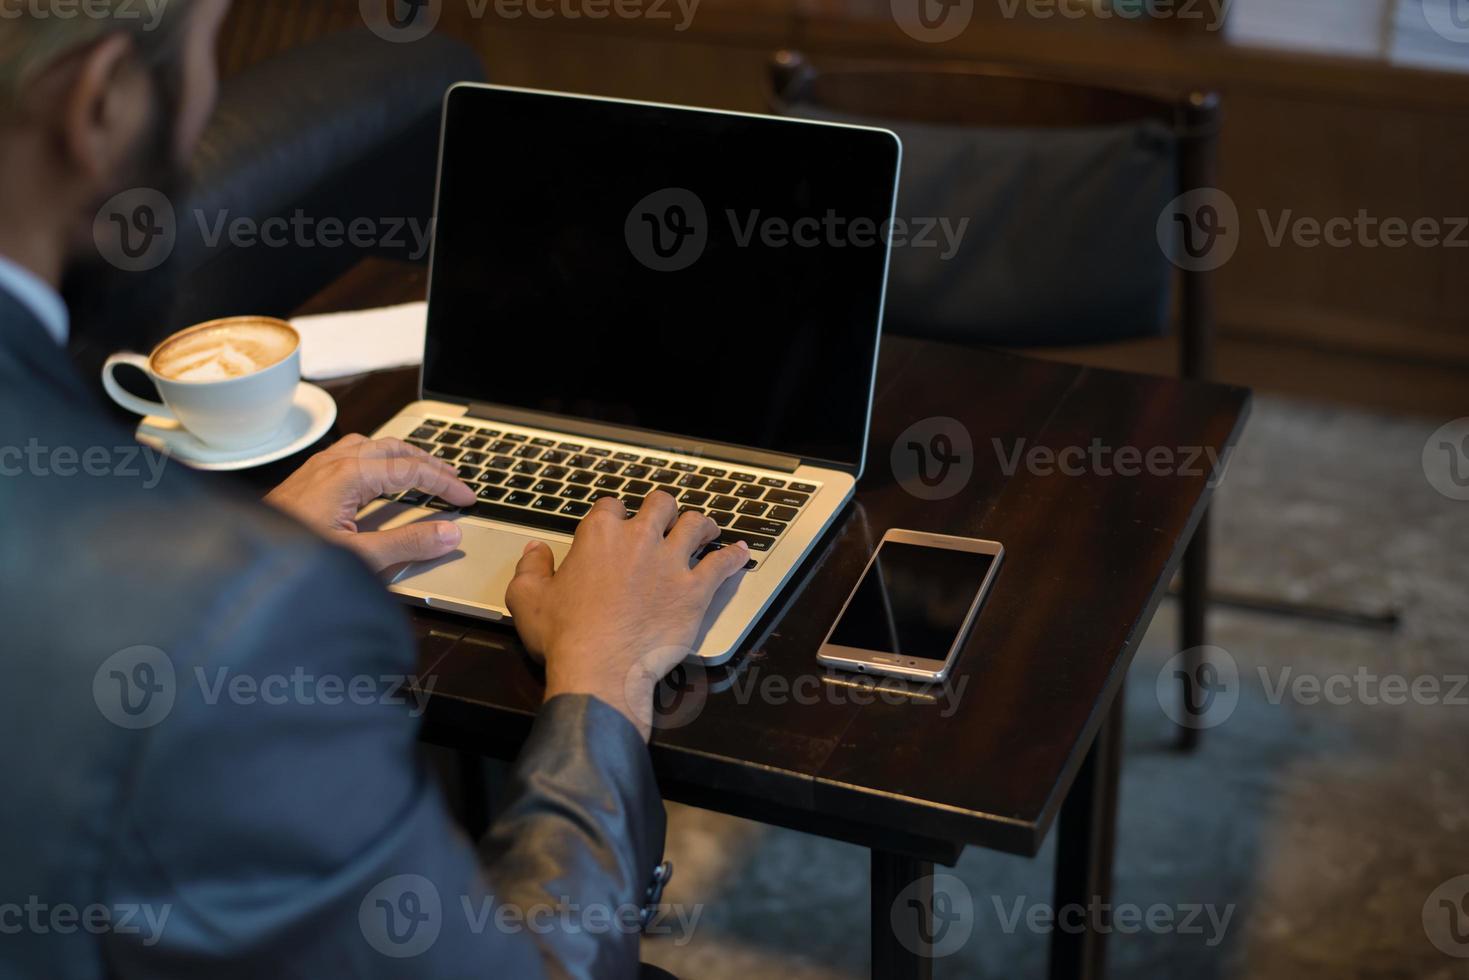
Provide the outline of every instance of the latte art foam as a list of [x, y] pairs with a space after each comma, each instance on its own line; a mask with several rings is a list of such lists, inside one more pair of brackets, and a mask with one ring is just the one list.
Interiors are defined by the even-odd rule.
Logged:
[[152, 365], [155, 372], [165, 378], [186, 383], [220, 381], [242, 377], [262, 371], [287, 358], [296, 349], [297, 339], [293, 333], [268, 322], [245, 322], [204, 328], [187, 332], [167, 342], [153, 355]]

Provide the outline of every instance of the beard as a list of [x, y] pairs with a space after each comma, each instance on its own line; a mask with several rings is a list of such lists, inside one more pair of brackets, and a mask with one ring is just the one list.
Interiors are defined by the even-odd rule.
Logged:
[[[85, 240], [73, 254], [63, 274], [61, 294], [71, 314], [71, 351], [84, 370], [99, 366], [108, 355], [122, 348], [149, 350], [169, 332], [169, 316], [177, 301], [181, 279], [181, 264], [172, 257], [159, 267], [148, 271], [131, 271], [106, 258], [97, 234], [89, 223]], [[116, 195], [139, 187], [157, 190], [182, 213], [182, 199], [189, 189], [188, 169], [176, 156], [176, 114], [160, 88], [149, 124], [113, 189], [99, 196], [87, 213], [94, 216]]]

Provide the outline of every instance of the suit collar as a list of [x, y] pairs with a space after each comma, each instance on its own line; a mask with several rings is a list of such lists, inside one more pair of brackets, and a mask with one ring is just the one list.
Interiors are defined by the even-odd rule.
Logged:
[[65, 351], [55, 340], [32, 309], [4, 290], [0, 288], [0, 362], [9, 361], [42, 378], [45, 382], [90, 399], [95, 397], [80, 378]]

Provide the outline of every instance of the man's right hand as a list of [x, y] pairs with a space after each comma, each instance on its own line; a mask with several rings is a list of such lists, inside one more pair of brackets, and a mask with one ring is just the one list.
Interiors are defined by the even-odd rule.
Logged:
[[571, 551], [557, 570], [549, 547], [536, 541], [527, 547], [506, 597], [518, 631], [531, 652], [546, 660], [547, 698], [569, 693], [595, 696], [627, 716], [647, 740], [651, 733], [653, 696], [657, 683], [688, 655], [717, 588], [745, 567], [750, 554], [743, 542], [714, 552], [690, 569], [690, 558], [719, 535], [719, 528], [706, 516], [692, 512], [679, 517], [677, 504], [665, 491], [650, 493], [637, 516], [627, 520], [622, 502], [612, 497], [600, 499], [578, 529]]

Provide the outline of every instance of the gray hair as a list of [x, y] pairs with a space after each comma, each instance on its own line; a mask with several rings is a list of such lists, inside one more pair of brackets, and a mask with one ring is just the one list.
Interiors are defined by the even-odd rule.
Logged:
[[62, 57], [118, 33], [129, 35], [139, 56], [151, 69], [177, 55], [180, 28], [195, 0], [55, 0], [48, 4], [31, 0], [21, 12], [8, 0], [0, 0], [0, 117], [12, 112], [26, 86], [39, 74]]

